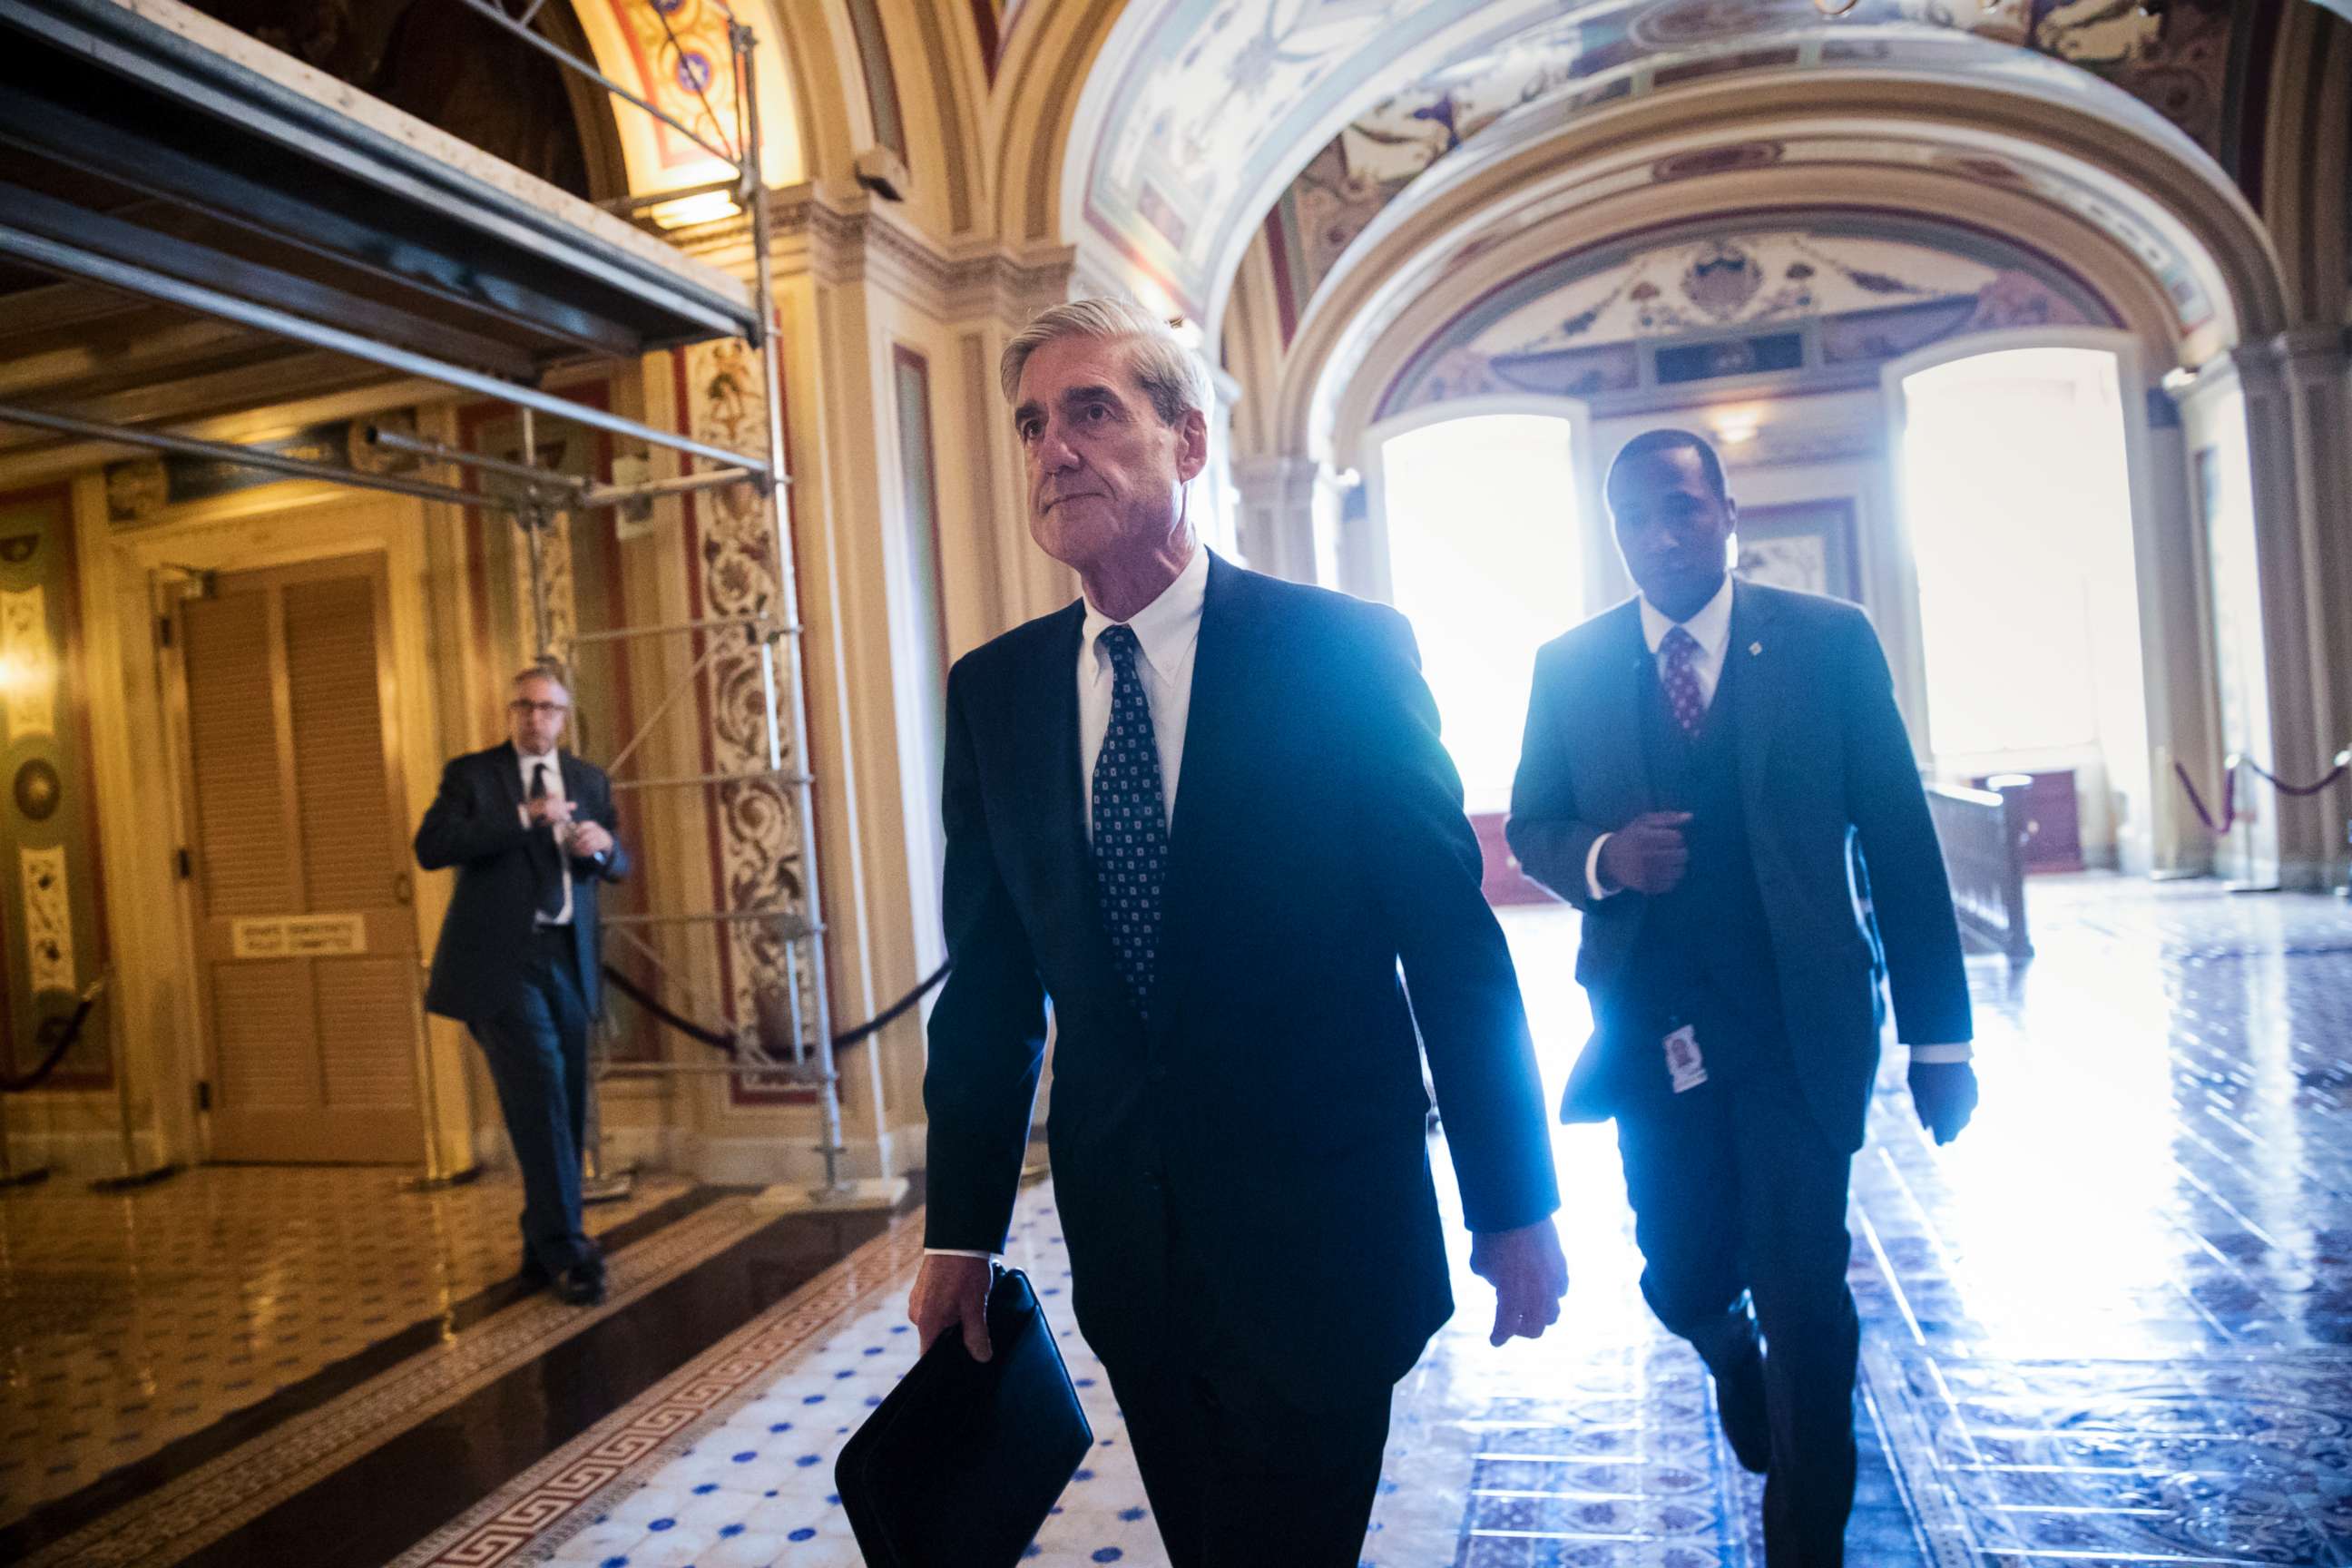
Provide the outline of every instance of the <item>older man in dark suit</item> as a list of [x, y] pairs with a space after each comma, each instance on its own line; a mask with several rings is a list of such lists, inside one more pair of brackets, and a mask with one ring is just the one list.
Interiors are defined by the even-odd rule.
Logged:
[[617, 842], [610, 784], [602, 771], [558, 747], [571, 708], [570, 693], [554, 673], [535, 667], [515, 677], [509, 708], [510, 741], [451, 761], [415, 839], [415, 854], [426, 871], [456, 867], [459, 877], [439, 935], [425, 1001], [430, 1012], [464, 1021], [486, 1056], [524, 1183], [522, 1274], [575, 1305], [593, 1305], [604, 1297], [604, 1258], [583, 1231], [581, 1184], [587, 1082], [586, 1039], [601, 1002], [598, 889], [626, 875], [628, 858]]
[[[1717, 456], [1699, 436], [1663, 429], [1627, 444], [1605, 485], [1616, 536], [1640, 596], [1588, 621], [1540, 650], [1507, 836], [1525, 870], [1586, 911], [1577, 973], [1591, 997], [1598, 1031], [1570, 1079], [1565, 1120], [1616, 1118], [1648, 1302], [1667, 1328], [1693, 1342], [1713, 1373], [1723, 1422], [1740, 1462], [1766, 1473], [1766, 1545], [1772, 1568], [1837, 1565], [1854, 1486], [1853, 1394], [1859, 1328], [1846, 1283], [1849, 1161], [1860, 1143], [1879, 1049], [1879, 968], [1888, 975], [1916, 1111], [1940, 1142], [1958, 1134], [1975, 1105], [1970, 1007], [1946, 874], [1882, 650], [1863, 613], [1842, 602], [1730, 580], [1726, 570], [1737, 514]], [[1866, 866], [1876, 921], [1854, 895], [1853, 866]]]
[[1480, 1273], [1497, 1288], [1495, 1344], [1553, 1322], [1567, 1279], [1552, 1224], [1556, 1187], [1524, 1011], [1499, 930], [1479, 894], [1480, 858], [1405, 623], [1390, 610], [1251, 574], [1209, 555], [1195, 537], [1188, 506], [1208, 449], [1206, 368], [1146, 311], [1094, 300], [1052, 309], [1010, 342], [1003, 362], [1039, 546], [1077, 572], [1085, 597], [970, 654], [950, 676], [945, 771], [946, 921], [954, 966], [930, 1022], [929, 1247], [909, 1309], [926, 1343], [958, 1327], [973, 1354], [988, 1353], [982, 1303], [1013, 1206], [1051, 1005], [1058, 1036], [1049, 1141], [1078, 1323], [1109, 1372], [1162, 1538], [1177, 1568], [1354, 1568], [1379, 1477], [1391, 1390], [1453, 1307], [1426, 1145], [1422, 1052], [1426, 1047]]

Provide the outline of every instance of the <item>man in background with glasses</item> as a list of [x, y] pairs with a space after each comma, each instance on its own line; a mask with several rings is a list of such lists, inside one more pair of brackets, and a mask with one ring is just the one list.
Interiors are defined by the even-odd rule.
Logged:
[[451, 760], [414, 842], [417, 861], [426, 871], [456, 867], [458, 879], [441, 928], [426, 996], [428, 1011], [464, 1022], [487, 1059], [524, 1184], [522, 1277], [533, 1284], [551, 1284], [566, 1303], [592, 1307], [605, 1297], [604, 1258], [582, 1228], [582, 1151], [585, 1115], [587, 1034], [601, 1004], [597, 889], [625, 875], [629, 858], [617, 842], [610, 783], [602, 770], [558, 748], [571, 709], [570, 693], [554, 673], [534, 666], [514, 679], [508, 742]]

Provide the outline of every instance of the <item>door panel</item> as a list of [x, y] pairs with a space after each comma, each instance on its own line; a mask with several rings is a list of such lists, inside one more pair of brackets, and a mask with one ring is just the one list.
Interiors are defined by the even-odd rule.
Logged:
[[187, 777], [198, 874], [194, 889], [210, 1078], [216, 1089], [209, 1128], [215, 1159], [394, 1163], [421, 1156], [423, 1132], [415, 1077], [423, 1026], [415, 925], [406, 903], [407, 844], [391, 715], [383, 563], [373, 556], [218, 577], [212, 595], [180, 605]]
[[206, 914], [218, 917], [265, 913], [283, 910], [292, 901], [292, 846], [279, 770], [272, 763], [278, 748], [274, 707], [272, 603], [267, 595], [247, 593], [191, 602], [184, 606], [183, 643], [196, 811], [196, 844], [202, 855]]

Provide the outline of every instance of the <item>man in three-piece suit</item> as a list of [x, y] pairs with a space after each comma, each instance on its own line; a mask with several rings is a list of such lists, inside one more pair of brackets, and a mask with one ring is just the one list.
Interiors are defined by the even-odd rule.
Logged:
[[1739, 1462], [1767, 1475], [1764, 1522], [1772, 1568], [1839, 1564], [1856, 1475], [1853, 1407], [1859, 1328], [1846, 1283], [1848, 1166], [1861, 1142], [1879, 1049], [1881, 969], [1889, 979], [1916, 1110], [1939, 1143], [1958, 1135], [1975, 1105], [1970, 1007], [1946, 874], [1882, 650], [1863, 613], [1837, 600], [1730, 580], [1725, 567], [1738, 516], [1717, 456], [1699, 436], [1662, 429], [1628, 443], [1605, 485], [1618, 543], [1640, 595], [1577, 626], [1540, 650], [1507, 837], [1525, 870], [1585, 911], [1577, 975], [1590, 994], [1598, 1029], [1569, 1080], [1563, 1120], [1616, 1119], [1648, 1302], [1665, 1327], [1693, 1342], [1713, 1374], [1720, 1415]]
[[1493, 1342], [1542, 1333], [1567, 1280], [1551, 1219], [1557, 1193], [1528, 1026], [1500, 931], [1479, 894], [1480, 859], [1407, 626], [1392, 611], [1245, 572], [1207, 553], [1187, 512], [1206, 454], [1206, 368], [1150, 313], [1116, 300], [1084, 300], [1049, 310], [1009, 343], [1002, 370], [1026, 467], [1033, 537], [1079, 575], [1084, 599], [973, 651], [950, 674], [945, 773], [945, 921], [954, 965], [930, 1021], [929, 1249], [909, 1308], [925, 1344], [958, 1327], [973, 1355], [988, 1353], [982, 1303], [1013, 1210], [1051, 1008], [1057, 1033], [1049, 1150], [1078, 1324], [1109, 1372], [1161, 1536], [1177, 1568], [1354, 1565], [1362, 1545], [1388, 1427], [1391, 1392], [1454, 1305], [1426, 1145], [1425, 1047], [1481, 1273], [1498, 1291]]
[[571, 709], [570, 693], [553, 673], [534, 668], [516, 676], [509, 707], [510, 742], [451, 760], [415, 839], [415, 853], [423, 869], [457, 868], [458, 879], [439, 934], [425, 1002], [430, 1012], [464, 1021], [486, 1057], [524, 1183], [522, 1274], [575, 1305], [595, 1305], [604, 1295], [604, 1258], [583, 1229], [581, 1180], [587, 1083], [586, 1040], [601, 1001], [598, 889], [626, 875], [628, 858], [617, 842], [610, 784], [602, 771], [557, 747]]

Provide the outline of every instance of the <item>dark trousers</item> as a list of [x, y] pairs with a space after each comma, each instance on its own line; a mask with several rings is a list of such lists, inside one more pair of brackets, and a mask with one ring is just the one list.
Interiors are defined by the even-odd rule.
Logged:
[[1142, 1368], [1107, 1367], [1171, 1568], [1356, 1568], [1361, 1558], [1389, 1429], [1391, 1388], [1381, 1384], [1337, 1412], [1308, 1413], [1290, 1408], [1249, 1380], [1210, 1373], [1171, 1362]]
[[593, 1258], [596, 1252], [583, 1232], [582, 1217], [582, 1157], [587, 1092], [586, 1041], [590, 1022], [580, 986], [573, 931], [569, 927], [547, 926], [533, 932], [524, 989], [517, 1002], [498, 1015], [468, 1023], [469, 1029], [485, 1056], [524, 1184], [521, 1232], [526, 1254], [551, 1276]]
[[1105, 1363], [1171, 1568], [1355, 1568], [1360, 1563], [1389, 1430], [1392, 1385], [1372, 1376], [1312, 1411], [1301, 1408], [1254, 1374], [1232, 1331], [1204, 1321], [1186, 1306], [1208, 1300], [1208, 1287], [1171, 1237], [1170, 1300], [1149, 1304], [1160, 1329], [1160, 1353], [1126, 1364]]
[[1826, 1140], [1785, 1066], [1772, 1066], [1727, 1082], [1716, 1079], [1677, 1096], [1666, 1092], [1664, 1079], [1620, 1112], [1620, 1145], [1644, 1269], [1642, 1292], [1664, 1325], [1692, 1342], [1719, 1378], [1754, 1353], [1757, 1328], [1764, 1339], [1764, 1383], [1771, 1440], [1764, 1512], [1769, 1568], [1838, 1568], [1855, 1483], [1854, 1390], [1859, 1342], [1858, 1319], [1845, 1279], [1852, 1242], [1845, 1226], [1851, 1156]]

